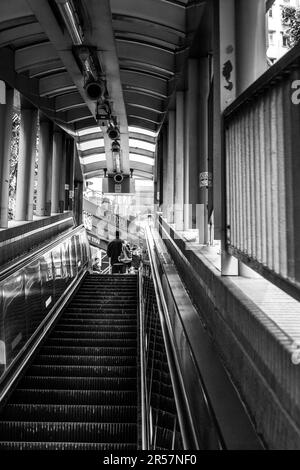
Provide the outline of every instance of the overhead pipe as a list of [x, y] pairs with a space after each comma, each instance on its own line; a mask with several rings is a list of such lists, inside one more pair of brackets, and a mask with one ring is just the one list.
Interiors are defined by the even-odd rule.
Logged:
[[78, 21], [75, 13], [69, 1], [65, 0], [56, 0], [57, 5], [61, 14], [63, 18], [68, 31], [72, 39], [73, 45], [83, 45], [83, 35]]

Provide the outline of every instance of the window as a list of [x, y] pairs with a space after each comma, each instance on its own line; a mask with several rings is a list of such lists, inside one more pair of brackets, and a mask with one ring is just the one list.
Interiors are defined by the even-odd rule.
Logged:
[[284, 34], [282, 34], [282, 46], [288, 48], [286, 47], [290, 47], [289, 46], [288, 36]]
[[273, 16], [273, 11], [271, 7], [269, 10], [269, 17], [272, 18]]
[[270, 46], [274, 46], [275, 44], [275, 31], [270, 31], [269, 34], [269, 44]]

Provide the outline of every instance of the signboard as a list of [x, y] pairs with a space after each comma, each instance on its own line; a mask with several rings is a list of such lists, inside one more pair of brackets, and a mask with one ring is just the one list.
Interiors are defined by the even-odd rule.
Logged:
[[115, 184], [115, 193], [121, 193], [122, 191], [122, 185], [120, 184]]

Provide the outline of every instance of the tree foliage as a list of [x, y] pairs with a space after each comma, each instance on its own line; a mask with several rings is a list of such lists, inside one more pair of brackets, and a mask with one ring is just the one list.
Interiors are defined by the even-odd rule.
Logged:
[[289, 6], [282, 6], [282, 17], [283, 23], [287, 28], [285, 33], [288, 37], [288, 46], [291, 48], [295, 46], [300, 40], [300, 8]]
[[17, 173], [18, 166], [19, 146], [20, 122], [20, 114], [15, 113], [13, 117], [12, 130], [11, 148], [10, 161], [10, 166], [9, 189], [9, 207], [8, 216], [9, 220], [13, 219], [15, 210], [16, 191]]

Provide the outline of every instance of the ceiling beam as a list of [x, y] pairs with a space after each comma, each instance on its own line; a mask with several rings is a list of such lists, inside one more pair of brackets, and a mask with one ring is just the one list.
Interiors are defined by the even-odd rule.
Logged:
[[[89, 27], [83, 31], [89, 44], [96, 46], [99, 60], [103, 67], [107, 82], [107, 86], [113, 112], [116, 116], [120, 127], [121, 161], [121, 169], [125, 174], [129, 173], [129, 156], [128, 133], [128, 125], [121, 81], [120, 72], [112, 21], [112, 17], [109, 0], [84, 0], [85, 8], [89, 16]], [[104, 136], [105, 142], [108, 145], [107, 152], [108, 156], [111, 151], [111, 141]]]

